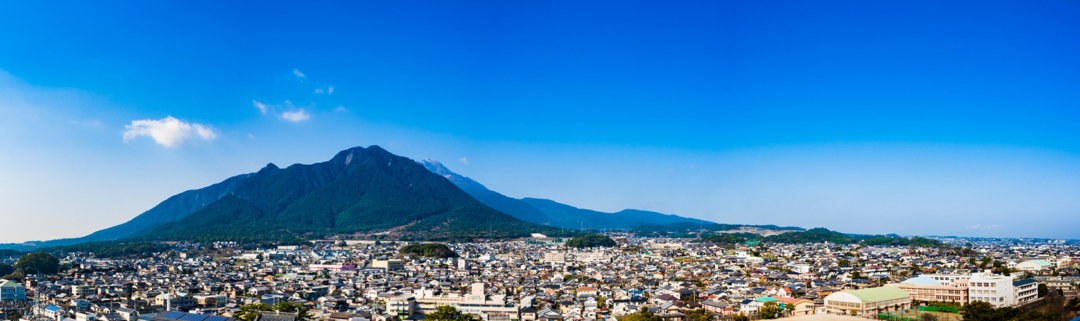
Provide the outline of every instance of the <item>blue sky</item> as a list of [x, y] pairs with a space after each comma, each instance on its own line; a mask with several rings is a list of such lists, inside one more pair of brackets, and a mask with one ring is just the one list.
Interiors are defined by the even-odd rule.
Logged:
[[1080, 6], [1074, 3], [958, 2], [713, 2], [558, 1], [390, 3], [340, 2], [231, 4], [183, 2], [24, 2], [0, 3], [0, 161], [0, 216], [21, 229], [0, 237], [2, 243], [79, 236], [126, 221], [169, 196], [266, 165], [321, 162], [346, 147], [376, 145], [414, 159], [434, 159], [509, 196], [549, 198], [575, 206], [610, 211], [633, 207], [730, 223], [782, 224], [863, 233], [1075, 238], [1080, 222], [1080, 75]]

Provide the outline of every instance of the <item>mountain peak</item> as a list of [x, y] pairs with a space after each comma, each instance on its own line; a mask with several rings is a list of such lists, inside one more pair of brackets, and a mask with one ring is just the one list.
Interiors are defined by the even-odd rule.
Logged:
[[430, 159], [416, 161], [430, 171], [444, 177], [449, 176], [457, 176], [457, 174], [452, 172], [447, 168], [440, 162], [436, 160]]

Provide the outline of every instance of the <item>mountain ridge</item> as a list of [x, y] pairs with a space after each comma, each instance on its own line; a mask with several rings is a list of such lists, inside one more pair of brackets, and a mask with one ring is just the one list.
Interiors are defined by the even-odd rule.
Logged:
[[708, 221], [668, 214], [632, 209], [626, 209], [613, 213], [609, 213], [575, 207], [547, 199], [529, 198], [515, 199], [489, 189], [473, 179], [454, 173], [436, 160], [429, 160], [416, 161], [432, 172], [446, 178], [482, 203], [522, 220], [539, 224], [544, 224], [563, 228], [576, 229], [631, 229], [640, 224], [666, 224], [684, 222], [715, 224]]
[[[271, 162], [256, 172], [232, 176], [218, 183], [174, 195], [128, 221], [81, 237], [7, 244], [0, 244], [0, 248], [28, 249], [131, 238], [162, 240], [161, 234], [183, 240], [183, 230], [205, 232], [204, 239], [227, 239], [230, 235], [225, 227], [246, 230], [269, 229], [271, 238], [282, 239], [286, 235], [273, 231], [289, 231], [290, 236], [297, 237], [293, 229], [309, 234], [370, 231], [377, 228], [394, 229], [402, 235], [428, 234], [429, 238], [467, 238], [470, 234], [503, 237], [527, 235], [524, 230], [551, 233], [554, 229], [521, 221], [484, 205], [470, 196], [444, 177], [434, 174], [411, 159], [395, 155], [373, 144], [367, 148], [357, 147], [338, 152], [328, 161], [311, 164], [294, 164], [282, 169]], [[245, 239], [257, 239], [257, 234], [237, 232]], [[296, 228], [284, 227], [282, 222], [295, 224]], [[231, 223], [236, 219], [253, 222], [247, 223]]]

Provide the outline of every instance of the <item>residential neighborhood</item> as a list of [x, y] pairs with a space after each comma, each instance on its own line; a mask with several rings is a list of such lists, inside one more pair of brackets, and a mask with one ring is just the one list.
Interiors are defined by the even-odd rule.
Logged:
[[[326, 240], [300, 246], [251, 247], [232, 243], [173, 243], [170, 251], [139, 258], [99, 258], [90, 253], [72, 252], [60, 257], [61, 272], [56, 275], [27, 275], [22, 279], [0, 281], [0, 297], [7, 317], [28, 321], [94, 321], [181, 320], [188, 321], [265, 320], [299, 320], [364, 321], [419, 320], [445, 306], [486, 321], [557, 321], [613, 320], [644, 312], [666, 321], [761, 319], [815, 315], [844, 315], [869, 318], [910, 314], [922, 307], [948, 307], [983, 301], [995, 307], [1018, 307], [1037, 303], [1051, 292], [1074, 298], [1080, 278], [1075, 264], [1080, 261], [1080, 248], [1075, 243], [941, 239], [949, 245], [937, 248], [818, 243], [721, 245], [688, 239], [638, 237], [627, 233], [606, 233], [618, 243], [612, 247], [574, 248], [563, 245], [566, 240], [538, 235], [526, 239], [481, 243], [446, 243], [458, 257], [423, 257], [399, 252], [408, 242]], [[294, 311], [247, 311], [261, 303], [267, 307], [292, 306]], [[18, 257], [0, 258], [12, 264]]]

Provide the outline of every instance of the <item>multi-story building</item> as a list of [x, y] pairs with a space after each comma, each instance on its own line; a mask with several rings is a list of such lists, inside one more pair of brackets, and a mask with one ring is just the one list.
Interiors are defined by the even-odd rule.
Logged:
[[12, 301], [17, 302], [26, 301], [26, 294], [24, 286], [14, 281], [8, 280], [4, 280], [0, 279], [0, 302], [10, 302]]
[[432, 292], [422, 291], [418, 292], [423, 296], [415, 298], [415, 299], [424, 314], [435, 312], [439, 306], [448, 305], [456, 308], [462, 312], [478, 316], [485, 320], [490, 316], [497, 316], [500, 318], [508, 318], [512, 320], [520, 320], [519, 308], [508, 304], [504, 295], [494, 295], [489, 297], [485, 293], [485, 284], [481, 283], [474, 283], [472, 286], [472, 291], [466, 295], [459, 295], [455, 293], [435, 296], [428, 296]]
[[1014, 289], [1014, 298], [1013, 300], [1016, 305], [1023, 305], [1035, 300], [1038, 298], [1038, 282], [1033, 279], [1023, 279], [1025, 280], [1014, 281], [1012, 285]]
[[404, 261], [396, 259], [391, 259], [387, 260], [372, 260], [372, 266], [376, 268], [381, 268], [387, 271], [393, 271], [402, 270], [404, 267]]
[[967, 280], [971, 278], [971, 275], [963, 274], [923, 274], [919, 277], [926, 277], [934, 279], [938, 281], [944, 285], [952, 285], [957, 282], [961, 280]]
[[962, 304], [968, 302], [968, 288], [966, 279], [960, 279], [954, 282], [950, 285], [945, 285], [935, 279], [924, 276], [903, 280], [901, 283], [887, 284], [886, 286], [898, 287], [906, 292], [911, 296], [913, 300], [926, 301], [953, 302]]
[[416, 301], [414, 297], [409, 295], [398, 295], [400, 296], [390, 297], [385, 300], [387, 312], [394, 316], [405, 317], [409, 317], [416, 313]]
[[544, 254], [543, 259], [543, 263], [548, 264], [558, 265], [562, 265], [566, 263], [566, 254], [559, 252], [550, 252]]
[[987, 302], [996, 307], [1000, 307], [1011, 306], [1015, 304], [1013, 300], [1015, 295], [1013, 285], [1013, 276], [1008, 276], [996, 275], [987, 271], [980, 273], [972, 274], [968, 282], [969, 286], [968, 302], [981, 301]]

